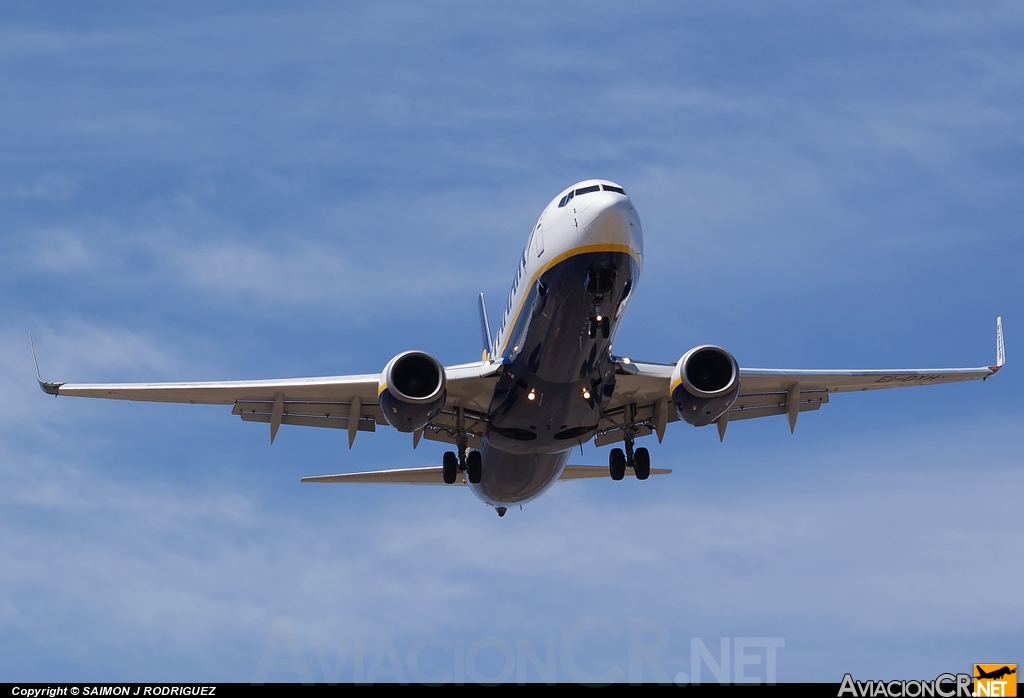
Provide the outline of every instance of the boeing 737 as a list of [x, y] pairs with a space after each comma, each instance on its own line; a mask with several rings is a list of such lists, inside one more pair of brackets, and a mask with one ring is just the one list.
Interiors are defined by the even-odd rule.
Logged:
[[[536, 498], [559, 480], [601, 477], [622, 480], [627, 474], [641, 480], [670, 470], [652, 469], [649, 451], [634, 442], [654, 433], [660, 442], [669, 423], [681, 420], [699, 428], [714, 424], [722, 440], [729, 422], [784, 414], [792, 432], [800, 413], [819, 409], [835, 393], [982, 380], [996, 373], [1005, 362], [1001, 320], [997, 319], [997, 355], [995, 365], [975, 368], [870, 370], [803, 370], [742, 368], [732, 354], [720, 347], [705, 344], [688, 350], [674, 363], [646, 363], [615, 355], [612, 346], [644, 266], [641, 220], [624, 188], [607, 180], [586, 180], [563, 191], [544, 208], [521, 255], [496, 333], [490, 331], [483, 293], [479, 299], [483, 349], [480, 361], [447, 367], [423, 351], [404, 351], [390, 360], [379, 374], [248, 381], [121, 384], [76, 384], [42, 381], [36, 365], [36, 377], [44, 392], [57, 395], [157, 402], [233, 405], [232, 413], [247, 421], [268, 423], [271, 444], [282, 424], [345, 429], [350, 449], [357, 434], [386, 426], [411, 434], [414, 448], [424, 438], [453, 445], [438, 466], [306, 477], [302, 482], [464, 485], [502, 517], [508, 508]], [[610, 450], [608, 466], [567, 465], [572, 448], [591, 440], [599, 446], [622, 444]]]

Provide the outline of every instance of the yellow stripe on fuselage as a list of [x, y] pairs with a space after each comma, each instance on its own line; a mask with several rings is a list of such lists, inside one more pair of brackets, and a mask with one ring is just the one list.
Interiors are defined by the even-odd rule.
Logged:
[[594, 244], [576, 247], [554, 257], [543, 265], [531, 278], [528, 284], [522, 287], [523, 291], [519, 304], [505, 328], [506, 335], [503, 339], [501, 346], [497, 353], [498, 357], [503, 355], [513, 328], [523, 308], [525, 301], [529, 294], [526, 289], [530, 287], [546, 272], [558, 264], [572, 257], [584, 254], [600, 252], [618, 252], [628, 254], [637, 262], [638, 266], [642, 264], [642, 260], [636, 250], [629, 245], [613, 244]]

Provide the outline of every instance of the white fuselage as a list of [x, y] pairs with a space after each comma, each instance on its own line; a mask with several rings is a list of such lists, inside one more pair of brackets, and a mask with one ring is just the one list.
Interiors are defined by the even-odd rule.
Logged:
[[[505, 366], [489, 411], [489, 427], [483, 450], [483, 480], [470, 486], [481, 499], [495, 506], [514, 505], [538, 496], [557, 480], [572, 448], [592, 438], [615, 382], [610, 346], [642, 267], [643, 243], [640, 222], [632, 203], [619, 186], [606, 180], [585, 180], [562, 192], [542, 212], [525, 247], [494, 339], [495, 357]], [[608, 317], [608, 333], [592, 336], [587, 324], [595, 317]]]

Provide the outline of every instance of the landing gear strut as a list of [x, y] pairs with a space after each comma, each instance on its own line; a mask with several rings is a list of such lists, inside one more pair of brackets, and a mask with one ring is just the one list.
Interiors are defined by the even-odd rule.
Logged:
[[482, 457], [479, 451], [469, 451], [468, 440], [464, 427], [464, 413], [462, 408], [456, 408], [456, 440], [457, 452], [446, 452], [443, 457], [442, 466], [443, 481], [447, 484], [453, 484], [457, 476], [457, 472], [464, 471], [470, 483], [477, 484], [482, 480]]
[[620, 449], [616, 448], [611, 451], [609, 457], [609, 469], [611, 478], [617, 481], [623, 479], [627, 465], [634, 470], [634, 474], [638, 480], [647, 480], [650, 474], [650, 457], [648, 449], [642, 447], [634, 450], [636, 427], [634, 423], [635, 415], [635, 405], [631, 404], [626, 406], [627, 416], [627, 423], [623, 430], [625, 435], [625, 453]]
[[616, 269], [591, 269], [588, 275], [586, 283], [586, 290], [593, 300], [594, 304], [594, 314], [588, 319], [588, 332], [591, 339], [596, 338], [599, 332], [603, 338], [607, 339], [610, 335], [610, 319], [601, 311], [601, 305], [607, 295], [613, 291], [616, 277]]

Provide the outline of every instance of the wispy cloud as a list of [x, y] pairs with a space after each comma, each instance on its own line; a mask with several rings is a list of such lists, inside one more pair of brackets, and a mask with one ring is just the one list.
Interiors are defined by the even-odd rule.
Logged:
[[[424, 635], [529, 637], [537, 648], [584, 615], [663, 618], [675, 638], [786, 635], [780, 678], [833, 680], [848, 662], [894, 675], [948, 669], [968, 651], [1021, 645], [1020, 564], [1007, 557], [1006, 577], [971, 564], [981, 544], [1013, 550], [1021, 537], [1012, 494], [1020, 490], [1018, 380], [1012, 366], [1020, 298], [1022, 11], [1015, 5], [913, 7], [881, 3], [843, 10], [806, 3], [770, 6], [662, 4], [376, 6], [372, 4], [255, 10], [246, 5], [157, 10], [139, 4], [117, 16], [70, 7], [61, 15], [9, 6], [0, 30], [0, 154], [0, 540], [0, 635], [9, 651], [0, 668], [8, 678], [249, 678], [276, 616], [289, 619], [305, 643], [318, 636], [336, 650], [346, 636], [391, 636], [403, 648]], [[677, 472], [661, 481], [570, 483], [500, 520], [463, 490], [299, 486], [299, 474], [435, 462], [442, 448], [381, 430], [347, 450], [334, 431], [292, 428], [271, 447], [224, 410], [45, 398], [35, 385], [25, 333], [32, 328], [44, 378], [82, 380], [212, 379], [374, 371], [399, 349], [418, 347], [464, 359], [477, 353], [475, 292], [485, 290], [499, 308], [528, 231], [551, 196], [570, 182], [597, 175], [622, 181], [636, 203], [648, 237], [645, 272], [616, 349], [667, 362], [705, 340], [733, 347], [743, 364], [858, 365], [942, 363], [991, 356], [991, 317], [1004, 315], [1012, 364], [986, 384], [837, 400], [788, 441], [784, 421], [733, 425], [724, 446], [708, 431], [674, 430], [655, 454]], [[974, 505], [975, 486], [998, 481], [985, 510]], [[599, 646], [587, 659], [622, 658]]]
[[[502, 635], [557, 636], [578, 618], [597, 612], [625, 621], [630, 616], [654, 616], [667, 624], [680, 642], [722, 626], [736, 633], [822, 634], [834, 647], [825, 667], [842, 663], [842, 637], [928, 633], [944, 642], [966, 623], [979, 633], [1013, 633], [1024, 617], [1014, 581], [1024, 570], [1014, 556], [1000, 556], [1001, 568], [971, 564], [988, 550], [1009, 550], [1024, 531], [1012, 512], [1024, 475], [997, 460], [1011, 458], [1013, 447], [987, 451], [994, 464], [969, 468], [972, 481], [1000, 483], [985, 495], [986, 509], [963, 505], [964, 441], [1002, 432], [1005, 424], [943, 436], [937, 431], [924, 457], [932, 469], [900, 469], [901, 449], [888, 441], [855, 448], [825, 473], [816, 454], [794, 465], [808, 476], [763, 487], [726, 488], [721, 476], [688, 485], [682, 472], [660, 484], [667, 496], [621, 490], [599, 505], [611, 483], [563, 484], [549, 499], [499, 521], [463, 490], [412, 494], [393, 488], [375, 494], [379, 510], [355, 504], [368, 490], [338, 488], [303, 492], [316, 505], [283, 511], [248, 488], [173, 483], [167, 475], [151, 475], [129, 483], [104, 476], [100, 462], [69, 463], [49, 456], [19, 455], [5, 446], [1, 527], [7, 545], [5, 595], [20, 602], [2, 609], [4, 626], [82, 668], [113, 651], [140, 661], [140, 674], [162, 673], [152, 651], [182, 657], [187, 675], [247, 678], [276, 617], [287, 617], [304, 639], [325, 638], [334, 647], [347, 638], [391, 634], [402, 644], [427, 635]], [[827, 668], [811, 670], [808, 651], [792, 642], [781, 666], [797, 676], [827, 678]], [[98, 645], [82, 646], [73, 634], [53, 642], [70, 616], [96, 629]], [[88, 672], [95, 677], [125, 676], [100, 664]], [[773, 457], [758, 467], [779, 468]]]

